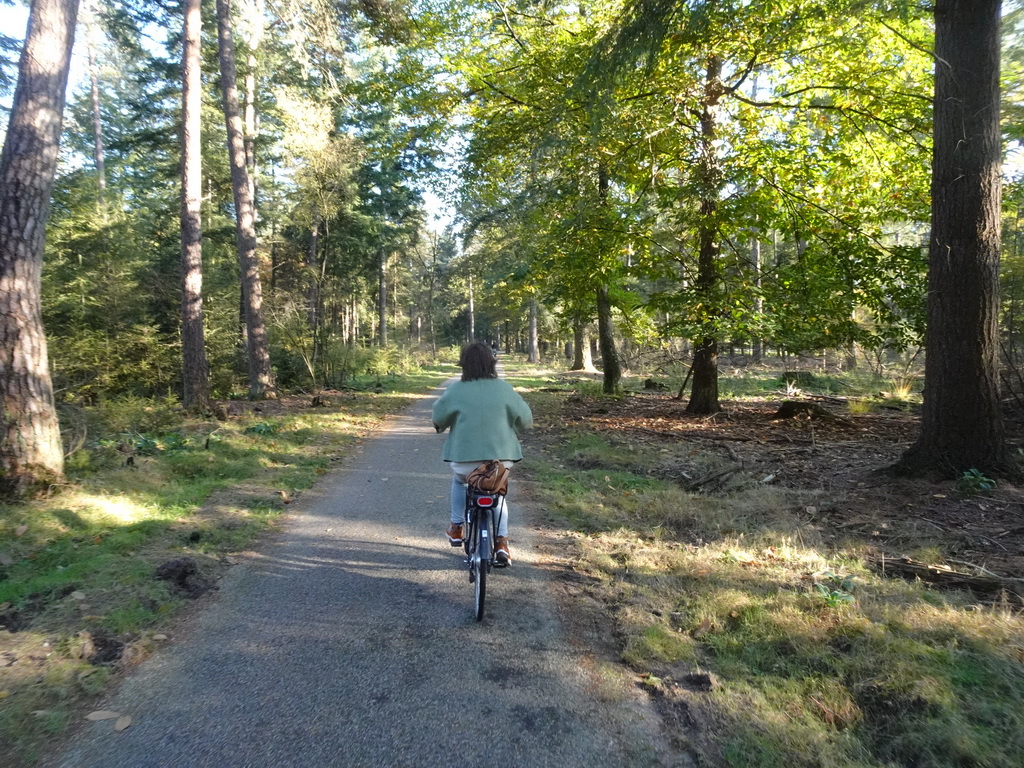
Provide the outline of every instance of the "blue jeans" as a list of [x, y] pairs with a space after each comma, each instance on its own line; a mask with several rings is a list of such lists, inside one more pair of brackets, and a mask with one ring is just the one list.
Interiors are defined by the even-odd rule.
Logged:
[[[453, 473], [451, 489], [451, 516], [450, 520], [452, 524], [463, 524], [465, 515], [467, 486], [466, 480], [468, 476], [481, 462], [449, 462]], [[509, 510], [505, 497], [500, 497], [498, 509], [498, 529], [495, 535], [507, 537]], [[514, 462], [503, 462], [507, 468], [511, 468]]]

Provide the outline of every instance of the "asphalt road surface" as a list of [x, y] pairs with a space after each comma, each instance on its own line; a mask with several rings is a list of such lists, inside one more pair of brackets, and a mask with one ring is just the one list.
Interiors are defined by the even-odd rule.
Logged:
[[444, 437], [434, 434], [429, 411], [438, 389], [364, 442], [363, 449], [293, 503], [286, 528], [254, 556], [231, 570], [215, 596], [169, 646], [150, 658], [98, 707], [131, 716], [131, 727], [116, 733], [111, 720], [90, 724], [54, 764], [65, 767], [126, 768], [373, 766], [631, 767], [682, 765], [663, 740], [656, 717], [644, 697], [624, 684], [612, 695], [565, 630], [529, 526], [530, 509], [516, 504], [513, 472], [511, 531], [513, 567], [493, 572], [488, 582], [487, 616], [478, 625], [472, 615], [472, 592], [459, 550], [449, 546], [442, 532], [447, 523], [450, 474], [439, 456]]

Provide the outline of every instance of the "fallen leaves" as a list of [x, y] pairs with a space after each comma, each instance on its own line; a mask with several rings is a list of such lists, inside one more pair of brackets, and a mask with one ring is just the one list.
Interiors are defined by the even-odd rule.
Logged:
[[118, 733], [122, 732], [131, 726], [133, 721], [131, 716], [110, 710], [96, 710], [84, 716], [87, 721], [97, 722], [115, 720], [113, 730]]
[[101, 721], [115, 719], [121, 717], [121, 713], [107, 710], [96, 710], [86, 715], [85, 719], [89, 721]]
[[694, 639], [698, 639], [706, 634], [714, 628], [714, 621], [710, 618], [705, 618], [697, 627], [692, 630], [691, 635]]

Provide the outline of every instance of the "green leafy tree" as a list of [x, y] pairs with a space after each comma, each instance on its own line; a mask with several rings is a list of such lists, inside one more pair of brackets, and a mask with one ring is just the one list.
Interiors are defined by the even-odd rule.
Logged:
[[[887, 306], [887, 286], [868, 270], [863, 256], [875, 247], [881, 254], [872, 263], [889, 256], [884, 231], [906, 217], [921, 216], [925, 109], [921, 23], [864, 7], [854, 14], [839, 2], [811, 10], [776, 4], [719, 2], [692, 5], [663, 0], [643, 0], [630, 4], [596, 47], [594, 56], [578, 78], [578, 88], [595, 81], [604, 84], [608, 116], [640, 141], [624, 142], [617, 164], [627, 169], [622, 182], [655, 200], [647, 223], [638, 225], [654, 262], [663, 254], [675, 262], [679, 280], [677, 291], [660, 290], [656, 300], [663, 311], [675, 316], [676, 330], [694, 338], [695, 354], [690, 412], [706, 413], [718, 410], [716, 350], [721, 340], [740, 334], [769, 335], [766, 319], [782, 317], [815, 316], [820, 338], [839, 345], [854, 333], [850, 320], [857, 305]], [[775, 231], [794, 244], [794, 262], [803, 274], [799, 284], [777, 269], [789, 265], [779, 261], [767, 274], [759, 260], [755, 273], [741, 242], [765, 231]], [[807, 301], [785, 289], [787, 284], [805, 285]], [[835, 297], [837, 285], [844, 300], [822, 304], [821, 297]], [[785, 336], [778, 341], [793, 346], [809, 341]], [[670, 271], [654, 264], [661, 278]]]

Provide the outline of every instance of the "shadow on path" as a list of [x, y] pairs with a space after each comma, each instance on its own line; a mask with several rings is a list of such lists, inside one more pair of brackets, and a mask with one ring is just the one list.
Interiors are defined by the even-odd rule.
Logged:
[[184, 637], [143, 664], [102, 707], [132, 716], [132, 726], [115, 734], [109, 721], [90, 725], [56, 765], [80, 768], [354, 766], [655, 766], [672, 764], [645, 699], [622, 687], [611, 697], [564, 635], [543, 569], [537, 566], [529, 531], [512, 508], [517, 564], [489, 580], [488, 615], [479, 625], [472, 618], [472, 594], [459, 549], [450, 547], [441, 533], [448, 519], [449, 473], [439, 458], [443, 436], [434, 435], [426, 399], [364, 443], [362, 452], [299, 499], [284, 532], [224, 578], [217, 596], [199, 613]]

